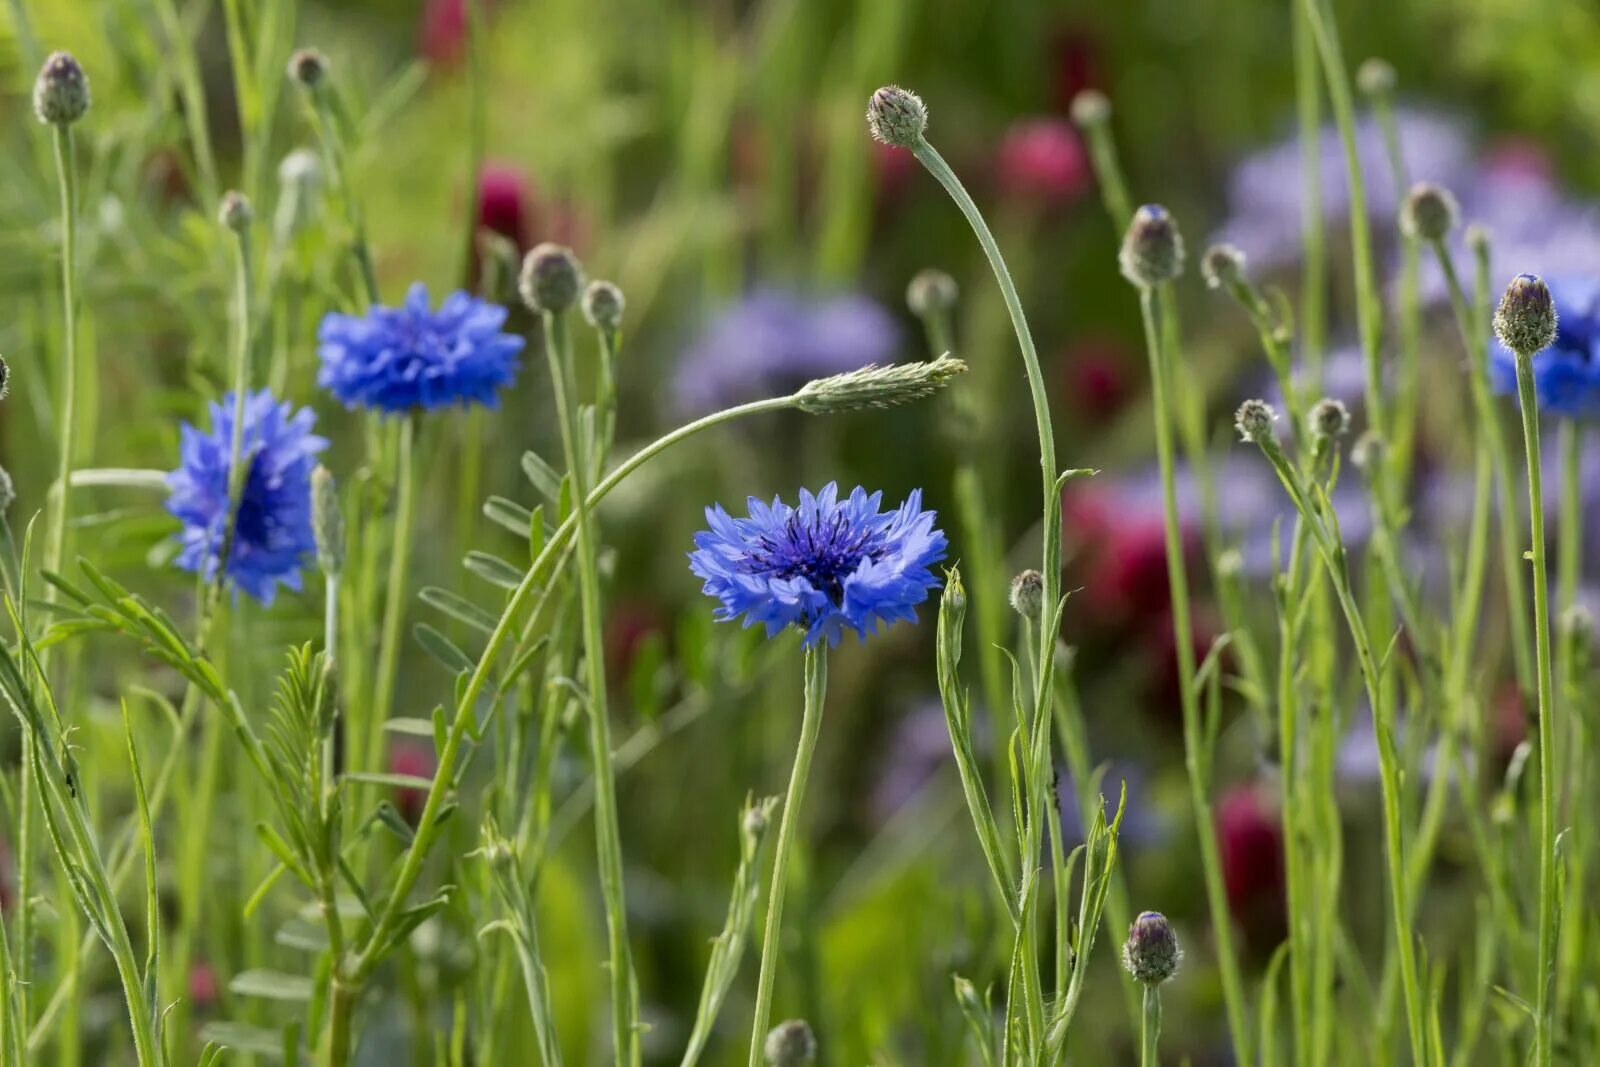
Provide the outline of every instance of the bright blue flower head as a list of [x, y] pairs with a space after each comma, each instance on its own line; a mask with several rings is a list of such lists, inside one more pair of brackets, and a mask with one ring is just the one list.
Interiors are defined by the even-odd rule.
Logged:
[[915, 619], [914, 608], [940, 583], [930, 568], [945, 557], [947, 537], [934, 526], [935, 512], [921, 510], [921, 491], [914, 491], [898, 509], [880, 512], [882, 495], [857, 488], [841, 503], [835, 482], [814, 495], [801, 489], [798, 509], [775, 498], [770, 505], [753, 497], [748, 500], [749, 518], [734, 519], [719, 504], [706, 510], [711, 529], [695, 535], [697, 550], [690, 554], [691, 570], [704, 580], [703, 592], [722, 601], [717, 617], [721, 622], [743, 615], [746, 627], [762, 623], [770, 637], [791, 624], [803, 628], [808, 647], [824, 637], [836, 646], [847, 626], [864, 639], [883, 622]]
[[524, 338], [502, 332], [508, 311], [458, 291], [445, 298], [437, 311], [431, 309], [426, 285], [415, 283], [400, 307], [373, 306], [363, 317], [329, 312], [319, 327], [319, 354], [323, 363], [317, 381], [349, 408], [362, 407], [395, 413], [475, 402], [494, 407], [498, 391], [514, 379]]
[[[1551, 414], [1576, 418], [1600, 417], [1600, 277], [1546, 278], [1558, 317], [1557, 336], [1552, 345], [1532, 358], [1536, 397], [1541, 409]], [[1495, 339], [1490, 346], [1490, 376], [1494, 392], [1514, 396], [1517, 391], [1515, 361], [1512, 352]]]
[[[301, 589], [301, 569], [315, 547], [311, 517], [310, 480], [316, 454], [328, 446], [326, 440], [311, 433], [316, 414], [307, 407], [297, 411], [264, 389], [246, 398], [241, 460], [249, 464], [225, 575], [236, 587], [262, 603], [270, 605], [280, 584], [292, 590]], [[183, 522], [177, 565], [212, 579], [216, 574], [225, 533], [235, 397], [231, 393], [209, 406], [211, 430], [206, 433], [185, 422], [181, 428], [180, 467], [167, 475], [169, 511]]]

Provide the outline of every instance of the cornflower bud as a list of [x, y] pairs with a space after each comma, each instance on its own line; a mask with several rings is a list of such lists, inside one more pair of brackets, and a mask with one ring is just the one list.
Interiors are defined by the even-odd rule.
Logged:
[[6, 513], [14, 502], [16, 497], [13, 480], [4, 467], [0, 467], [0, 519], [3, 519]]
[[597, 329], [610, 333], [618, 331], [625, 308], [625, 299], [619, 287], [609, 281], [597, 280], [590, 283], [584, 292], [582, 300], [582, 312], [587, 322]]
[[922, 100], [914, 93], [896, 86], [886, 86], [873, 93], [867, 108], [867, 121], [872, 136], [886, 145], [909, 148], [914, 146], [921, 140], [927, 125], [927, 110]]
[[519, 280], [519, 289], [525, 303], [531, 310], [541, 313], [559, 313], [570, 309], [579, 299], [583, 286], [583, 277], [581, 265], [571, 250], [563, 246], [547, 242], [535, 246], [524, 259]]
[[1217, 289], [1237, 283], [1243, 276], [1246, 260], [1245, 254], [1237, 247], [1228, 243], [1219, 243], [1208, 247], [1201, 260], [1201, 272], [1208, 288]]
[[1260, 399], [1248, 399], [1239, 406], [1236, 413], [1235, 424], [1243, 442], [1248, 443], [1258, 443], [1266, 441], [1271, 438], [1277, 413], [1271, 405]]
[[1147, 911], [1141, 913], [1132, 924], [1123, 949], [1123, 965], [1137, 981], [1147, 985], [1157, 985], [1170, 979], [1176, 972], [1182, 957], [1182, 952], [1170, 923], [1160, 912]]
[[1348, 409], [1343, 402], [1335, 398], [1325, 398], [1314, 404], [1309, 413], [1310, 430], [1315, 439], [1335, 439], [1343, 436], [1349, 431], [1350, 417]]
[[1038, 570], [1026, 569], [1015, 576], [1010, 586], [1009, 601], [1012, 608], [1018, 614], [1029, 620], [1037, 620], [1040, 616], [1043, 605], [1044, 578]]
[[288, 77], [307, 91], [314, 91], [319, 88], [326, 77], [328, 69], [328, 59], [319, 51], [313, 48], [306, 48], [295, 51], [291, 56], [287, 68]]
[[1384, 59], [1374, 57], [1366, 60], [1359, 67], [1355, 79], [1359, 91], [1370, 98], [1385, 97], [1393, 93], [1397, 82], [1397, 77], [1394, 67]]
[[906, 298], [908, 307], [917, 317], [926, 318], [931, 316], [948, 314], [954, 308], [959, 296], [959, 286], [947, 272], [934, 268], [925, 268], [917, 273], [908, 284]]
[[1120, 272], [1131, 282], [1141, 288], [1150, 288], [1175, 278], [1182, 272], [1184, 261], [1184, 245], [1175, 220], [1163, 206], [1148, 203], [1136, 211], [1125, 235], [1119, 255]]
[[1532, 356], [1550, 345], [1557, 335], [1558, 317], [1551, 294], [1545, 282], [1536, 275], [1521, 274], [1514, 277], [1505, 290], [1493, 319], [1493, 328], [1501, 343], [1518, 356]]
[[814, 1062], [817, 1052], [816, 1039], [808, 1023], [803, 1020], [789, 1020], [779, 1024], [769, 1032], [764, 1045], [765, 1058], [772, 1067], [804, 1067]]
[[0, 400], [4, 400], [9, 393], [10, 373], [8, 365], [2, 356], [0, 359]]
[[1374, 471], [1382, 462], [1387, 449], [1386, 441], [1374, 431], [1368, 430], [1358, 437], [1351, 449], [1350, 459], [1357, 469], [1366, 472]]
[[1464, 232], [1464, 238], [1467, 248], [1476, 256], [1487, 252], [1492, 235], [1490, 230], [1486, 225], [1479, 223], [1471, 223]]
[[1442, 241], [1456, 226], [1459, 218], [1459, 206], [1454, 196], [1448, 189], [1434, 183], [1420, 182], [1414, 184], [1402, 203], [1399, 216], [1399, 225], [1404, 234], [1422, 240], [1432, 242]]
[[68, 51], [56, 51], [48, 57], [37, 76], [33, 96], [34, 111], [40, 123], [65, 127], [80, 120], [92, 104], [88, 79], [78, 60]]
[[1075, 95], [1070, 104], [1071, 118], [1076, 125], [1085, 130], [1101, 126], [1107, 123], [1111, 116], [1111, 104], [1104, 92], [1094, 89], [1084, 89]]
[[218, 218], [222, 226], [236, 233], [242, 233], [247, 230], [254, 217], [253, 207], [248, 199], [239, 191], [229, 191], [222, 197], [219, 207]]

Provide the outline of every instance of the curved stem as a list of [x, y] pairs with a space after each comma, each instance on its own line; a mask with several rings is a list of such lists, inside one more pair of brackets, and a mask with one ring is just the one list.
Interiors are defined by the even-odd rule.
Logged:
[[1230, 1029], [1237, 1057], [1241, 1063], [1254, 1063], [1244, 990], [1239, 970], [1209, 793], [1210, 756], [1205, 747], [1198, 696], [1192, 681], [1195, 672], [1194, 651], [1187, 573], [1175, 487], [1175, 453], [1167, 395], [1168, 361], [1164, 353], [1159, 310], [1160, 296], [1154, 289], [1141, 291], [1141, 306], [1150, 370], [1155, 429], [1164, 505], [1165, 541], [1179, 677], [1187, 772], [1206, 887]]
[[1538, 712], [1537, 718], [1539, 765], [1539, 893], [1537, 943], [1535, 1064], [1544, 1067], [1552, 1062], [1553, 1028], [1551, 989], [1557, 937], [1555, 918], [1556, 866], [1556, 838], [1554, 800], [1553, 691], [1545, 536], [1537, 401], [1530, 354], [1516, 354], [1517, 379], [1527, 463], [1530, 545], [1529, 555], [1532, 561]]
[[594, 793], [597, 859], [607, 927], [612, 1004], [614, 1054], [618, 1065], [639, 1063], [637, 994], [627, 932], [622, 854], [607, 700], [602, 614], [597, 555], [599, 549], [585, 490], [597, 442], [581, 440], [575, 404], [571, 344], [564, 313], [544, 314], [545, 348], [575, 505], [578, 549], [577, 561]]
[[770, 1019], [772, 996], [780, 948], [781, 923], [788, 865], [799, 820], [799, 814], [823, 713], [827, 678], [827, 650], [824, 642], [806, 648], [804, 670], [804, 710], [800, 736], [784, 806], [773, 865], [749, 1055], [749, 1067], [761, 1067], [762, 1053]]

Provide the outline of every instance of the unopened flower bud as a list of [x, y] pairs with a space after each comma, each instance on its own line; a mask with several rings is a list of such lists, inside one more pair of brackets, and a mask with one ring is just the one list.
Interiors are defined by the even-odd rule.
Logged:
[[1119, 256], [1120, 271], [1133, 284], [1142, 288], [1149, 288], [1175, 278], [1182, 272], [1184, 257], [1183, 241], [1175, 220], [1165, 208], [1159, 205], [1147, 204], [1136, 211], [1124, 238]]
[[539, 313], [559, 313], [570, 309], [579, 299], [583, 286], [582, 268], [574, 253], [566, 247], [547, 242], [535, 246], [524, 259], [519, 280], [519, 289], [525, 303], [532, 310]]
[[779, 1024], [769, 1032], [764, 1045], [765, 1058], [772, 1067], [804, 1067], [814, 1062], [817, 1054], [816, 1039], [808, 1023], [803, 1020], [789, 1020]]
[[1558, 621], [1560, 634], [1581, 648], [1586, 648], [1593, 645], [1595, 638], [1595, 619], [1589, 609], [1583, 605], [1573, 604], [1562, 611]]
[[958, 631], [969, 601], [958, 567], [952, 567], [947, 572], [946, 586], [942, 595], [941, 612], [950, 611]]
[[963, 360], [942, 356], [933, 360], [890, 365], [883, 367], [871, 366], [809, 382], [796, 393], [796, 406], [810, 414], [831, 414], [897, 406], [933, 395], [968, 370]]
[[743, 834], [752, 845], [758, 844], [766, 834], [770, 824], [770, 817], [767, 805], [763, 802], [750, 805], [745, 811], [741, 825]]
[[14, 485], [11, 477], [4, 467], [0, 467], [0, 519], [3, 519], [16, 497]]
[[307, 188], [319, 185], [322, 178], [322, 163], [317, 153], [309, 148], [301, 147], [292, 150], [283, 157], [278, 168], [278, 178], [281, 185]]
[[1146, 911], [1141, 913], [1133, 923], [1123, 949], [1123, 965], [1136, 980], [1147, 985], [1157, 985], [1170, 979], [1177, 971], [1182, 955], [1175, 933], [1167, 919], [1159, 912]]
[[1455, 197], [1447, 188], [1431, 182], [1419, 182], [1414, 184], [1402, 203], [1399, 216], [1400, 228], [1406, 235], [1429, 242], [1441, 241], [1456, 227], [1459, 216], [1459, 207]]
[[254, 217], [253, 208], [248, 198], [238, 191], [229, 191], [221, 199], [218, 215], [219, 221], [224, 227], [236, 233], [242, 233], [247, 230]]
[[874, 91], [867, 108], [867, 121], [872, 136], [886, 145], [909, 148], [914, 146], [921, 140], [927, 124], [927, 110], [922, 100], [914, 93], [896, 86], [887, 86]]
[[9, 393], [10, 375], [9, 367], [3, 357], [0, 357], [0, 400], [4, 400]]
[[1485, 254], [1489, 247], [1492, 235], [1490, 230], [1486, 225], [1479, 223], [1472, 223], [1467, 226], [1464, 232], [1464, 239], [1467, 247], [1475, 256]]
[[312, 525], [319, 565], [326, 575], [336, 575], [341, 571], [344, 557], [344, 523], [338, 499], [335, 480], [325, 466], [317, 465], [311, 476], [312, 510]]
[[1028, 569], [1017, 574], [1011, 583], [1009, 601], [1013, 610], [1026, 619], [1037, 620], [1040, 616], [1043, 607], [1044, 577], [1038, 570]]
[[1277, 414], [1274, 408], [1262, 399], [1248, 399], [1239, 406], [1236, 413], [1235, 424], [1242, 441], [1246, 443], [1261, 443], [1271, 439]]
[[1349, 431], [1350, 417], [1348, 409], [1342, 401], [1335, 398], [1324, 398], [1316, 403], [1310, 410], [1308, 419], [1312, 436], [1319, 439], [1335, 439], [1343, 436]]
[[1208, 287], [1214, 289], [1235, 284], [1243, 277], [1246, 260], [1245, 254], [1237, 247], [1228, 243], [1219, 243], [1208, 247], [1201, 260], [1201, 273]]
[[1520, 274], [1509, 283], [1501, 299], [1493, 319], [1495, 333], [1505, 347], [1520, 356], [1531, 356], [1549, 346], [1557, 335], [1558, 317], [1551, 294], [1545, 282], [1536, 275]]
[[1070, 112], [1073, 122], [1081, 128], [1086, 130], [1103, 125], [1108, 122], [1111, 116], [1111, 104], [1104, 92], [1094, 89], [1084, 89], [1075, 95], [1070, 103]]
[[1364, 61], [1358, 69], [1355, 81], [1360, 92], [1369, 97], [1384, 97], [1392, 94], [1396, 86], [1397, 78], [1395, 69], [1387, 60], [1374, 57]]
[[325, 79], [328, 68], [328, 61], [321, 52], [313, 48], [305, 48], [295, 51], [290, 58], [287, 69], [289, 78], [310, 92], [316, 90]]
[[1237, 548], [1228, 548], [1218, 554], [1214, 564], [1215, 573], [1219, 579], [1230, 580], [1237, 577], [1242, 573], [1244, 561], [1242, 554]]
[[590, 283], [584, 292], [582, 300], [582, 312], [587, 322], [597, 329], [611, 334], [619, 329], [625, 307], [625, 299], [619, 287], [609, 281], [597, 280]]
[[959, 296], [959, 289], [955, 280], [947, 272], [934, 268], [925, 268], [917, 273], [908, 284], [906, 298], [908, 306], [912, 313], [922, 318], [947, 314], [954, 308]]
[[1351, 449], [1350, 454], [1351, 461], [1357, 469], [1366, 472], [1374, 471], [1382, 464], [1387, 448], [1384, 438], [1372, 430], [1368, 430], [1358, 437]]
[[36, 79], [33, 97], [35, 113], [41, 123], [67, 127], [79, 120], [89, 109], [91, 102], [89, 82], [82, 67], [73, 55], [65, 51], [56, 51], [47, 58]]

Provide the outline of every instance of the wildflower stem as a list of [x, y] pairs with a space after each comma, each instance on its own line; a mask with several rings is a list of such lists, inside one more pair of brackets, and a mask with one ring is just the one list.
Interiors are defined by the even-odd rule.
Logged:
[[1304, 6], [1295, 2], [1291, 6], [1298, 131], [1303, 186], [1301, 220], [1303, 255], [1299, 319], [1299, 331], [1304, 353], [1309, 386], [1314, 389], [1320, 387], [1326, 332], [1326, 279], [1327, 275], [1326, 230], [1323, 212], [1321, 133], [1321, 99], [1318, 84], [1318, 63], [1315, 39]]
[[769, 1028], [773, 990], [779, 961], [782, 913], [788, 866], [800, 816], [800, 809], [823, 714], [827, 680], [827, 645], [820, 640], [805, 650], [804, 675], [804, 708], [799, 741], [784, 805], [774, 857], [763, 943], [749, 1057], [749, 1067], [761, 1067], [763, 1044]]
[[398, 671], [404, 619], [409, 599], [406, 582], [416, 519], [417, 499], [416, 487], [417, 415], [408, 413], [400, 422], [396, 464], [396, 509], [384, 601], [384, 609], [372, 702], [369, 711], [365, 758], [365, 769], [374, 769], [381, 758], [384, 724], [391, 715]]
[[[414, 835], [367, 939], [348, 971], [348, 981], [358, 984], [370, 975], [390, 947], [389, 942], [438, 832], [457, 758], [496, 659], [516, 631], [519, 613], [535, 590], [544, 588], [576, 531], [576, 515], [570, 515], [552, 534], [510, 597], [460, 695]], [[588, 496], [585, 507], [593, 509], [633, 473], [662, 452], [707, 429], [744, 416], [795, 408], [799, 399], [792, 395], [756, 401], [710, 414], [670, 432], [634, 454], [604, 478]]]
[[1244, 1064], [1254, 1062], [1244, 991], [1235, 948], [1210, 798], [1210, 755], [1204, 741], [1198, 697], [1193, 682], [1195, 667], [1188, 583], [1175, 485], [1175, 453], [1167, 395], [1169, 369], [1163, 349], [1159, 292], [1150, 288], [1141, 289], [1141, 306], [1150, 370], [1157, 450], [1163, 492], [1165, 539], [1185, 745], [1185, 761], [1229, 1025], [1237, 1060]]
[[622, 855], [607, 702], [601, 596], [598, 569], [598, 543], [586, 494], [596, 441], [581, 439], [572, 371], [572, 346], [564, 312], [547, 312], [543, 314], [545, 346], [567, 466], [572, 484], [578, 548], [577, 566], [581, 609], [594, 796], [597, 856], [608, 937], [615, 1063], [623, 1066], [640, 1062], [637, 995], [627, 931]]
[[1552, 1062], [1553, 1020], [1551, 991], [1557, 936], [1555, 917], [1556, 870], [1556, 845], [1554, 780], [1554, 711], [1547, 573], [1537, 400], [1532, 369], [1532, 353], [1517, 352], [1515, 361], [1527, 464], [1530, 547], [1528, 555], [1532, 562], [1538, 711], [1539, 814], [1539, 892], [1537, 942], [1535, 1064], [1544, 1067]]
[[1524, 606], [1527, 602], [1520, 556], [1519, 508], [1517, 502], [1510, 451], [1500, 416], [1492, 402], [1487, 369], [1489, 339], [1486, 326], [1490, 312], [1487, 277], [1487, 249], [1480, 253], [1474, 302], [1470, 305], [1448, 248], [1441, 242], [1432, 244], [1449, 292], [1457, 326], [1467, 350], [1469, 391], [1480, 431], [1479, 440], [1486, 443], [1492, 460], [1497, 483], [1500, 541], [1514, 661], [1520, 690], [1525, 696], [1534, 691], [1533, 668]]
[[246, 403], [250, 385], [249, 362], [251, 331], [250, 311], [251, 273], [249, 232], [247, 227], [236, 231], [235, 252], [235, 314], [232, 371], [233, 406], [228, 469], [228, 504], [216, 572], [212, 577], [212, 591], [209, 598], [213, 607], [225, 579], [234, 543], [239, 508], [248, 474], [245, 458], [245, 441]]
[[1143, 1007], [1141, 1023], [1141, 1067], [1160, 1067], [1157, 1050], [1161, 1026], [1161, 1009], [1159, 983], [1146, 983], [1143, 990]]
[[[63, 314], [63, 358], [59, 377], [58, 463], [44, 565], [48, 571], [59, 573], [64, 557], [76, 434], [78, 378], [77, 215], [77, 174], [75, 142], [70, 124], [57, 124], [52, 127], [54, 154], [60, 194], [61, 226], [61, 267]], [[54, 603], [59, 595], [54, 585], [47, 585], [45, 591], [47, 602]]]

